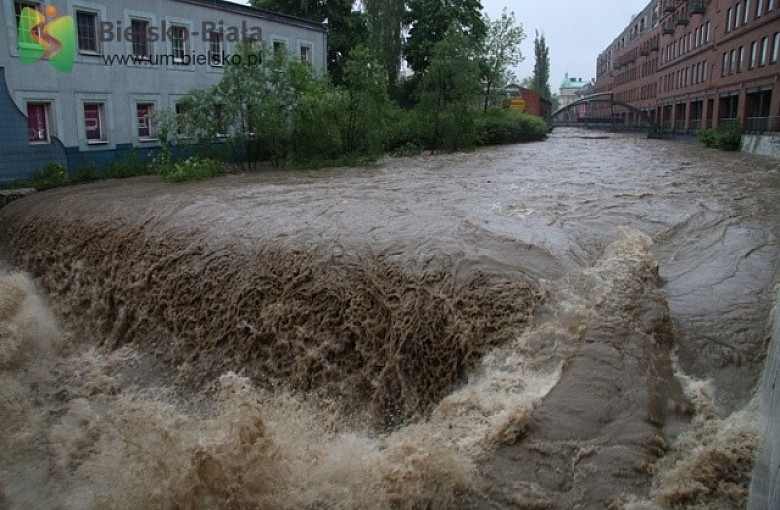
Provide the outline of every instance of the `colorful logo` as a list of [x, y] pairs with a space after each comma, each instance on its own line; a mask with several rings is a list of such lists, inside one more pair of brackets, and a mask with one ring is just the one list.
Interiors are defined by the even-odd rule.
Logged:
[[38, 10], [30, 7], [24, 7], [20, 15], [18, 34], [19, 55], [22, 64], [31, 64], [48, 57], [50, 65], [55, 69], [63, 73], [70, 73], [73, 67], [76, 50], [76, 43], [74, 23], [72, 16], [57, 17], [57, 9], [53, 6], [47, 6], [45, 10], [47, 16], [54, 19], [47, 24], [46, 19]]

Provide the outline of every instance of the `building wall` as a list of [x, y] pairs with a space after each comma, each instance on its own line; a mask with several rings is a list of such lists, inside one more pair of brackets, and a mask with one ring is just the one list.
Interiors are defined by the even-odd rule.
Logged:
[[[666, 128], [687, 131], [740, 120], [748, 130], [780, 130], [780, 122], [769, 118], [780, 116], [780, 65], [776, 59], [780, 42], [780, 3], [776, 0], [726, 0], [682, 1], [656, 0], [648, 4], [641, 15], [649, 20], [644, 31], [624, 32], [597, 60], [597, 92], [612, 92], [615, 98], [647, 112], [653, 119]], [[750, 64], [751, 45], [755, 42], [759, 52], [764, 39], [767, 45], [765, 62], [758, 58], [754, 66]], [[734, 20], [739, 9], [739, 24]], [[759, 3], [762, 8], [757, 17]]]
[[[80, 164], [90, 159], [106, 163], [133, 148], [141, 151], [157, 149], [157, 141], [142, 141], [138, 135], [136, 104], [140, 102], [153, 104], [156, 110], [172, 108], [191, 90], [216, 85], [221, 78], [225, 68], [208, 65], [106, 65], [104, 56], [132, 54], [132, 43], [126, 39], [101, 43], [100, 55], [77, 54], [72, 73], [61, 73], [43, 61], [23, 66], [18, 55], [16, 20], [13, 0], [0, 0], [0, 26], [4, 26], [5, 35], [0, 35], [0, 68], [5, 69], [2, 89], [6, 88], [16, 108], [0, 109], [0, 126], [18, 125], [19, 111], [26, 115], [28, 102], [46, 103], [49, 111], [49, 130], [52, 145], [62, 144], [68, 156], [70, 171], [75, 172]], [[40, 7], [56, 6], [60, 16], [67, 14], [75, 16], [77, 10], [96, 12], [100, 21], [112, 22], [124, 29], [130, 26], [131, 18], [144, 18], [154, 27], [175, 23], [188, 27], [192, 33], [188, 54], [208, 55], [210, 43], [201, 35], [204, 22], [210, 22], [222, 27], [246, 28], [250, 34], [259, 28], [262, 40], [268, 43], [283, 42], [291, 53], [299, 54], [301, 44], [312, 48], [312, 64], [325, 71], [327, 56], [327, 35], [324, 25], [219, 0], [48, 0], [37, 2]], [[0, 139], [0, 180], [14, 179], [28, 173], [33, 164], [19, 166], [19, 157], [32, 151], [46, 159], [45, 152], [50, 149], [39, 145], [24, 148], [16, 138], [11, 143], [5, 136]], [[107, 139], [104, 143], [88, 143], [84, 126], [84, 102], [104, 103], [104, 121]], [[171, 40], [150, 42], [150, 53], [157, 55], [172, 54]], [[226, 33], [224, 48], [226, 54], [231, 54], [238, 43], [229, 41]], [[27, 126], [23, 126], [22, 138], [26, 138]]]

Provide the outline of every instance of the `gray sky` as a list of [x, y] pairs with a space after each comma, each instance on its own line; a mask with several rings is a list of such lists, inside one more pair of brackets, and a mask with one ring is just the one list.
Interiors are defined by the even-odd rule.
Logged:
[[[595, 2], [580, 0], [522, 0], [513, 2], [506, 0], [481, 0], [485, 11], [493, 19], [499, 18], [504, 7], [515, 12], [517, 21], [522, 24], [527, 36], [521, 49], [525, 59], [516, 71], [519, 79], [532, 75], [534, 62], [533, 42], [536, 28], [543, 31], [550, 50], [551, 69], [550, 84], [553, 92], [557, 92], [565, 73], [588, 80], [595, 77], [596, 58], [629, 23], [632, 15], [636, 14], [648, 4], [650, 0], [599, 0]], [[241, 3], [248, 3], [241, 0], [232, 0]]]

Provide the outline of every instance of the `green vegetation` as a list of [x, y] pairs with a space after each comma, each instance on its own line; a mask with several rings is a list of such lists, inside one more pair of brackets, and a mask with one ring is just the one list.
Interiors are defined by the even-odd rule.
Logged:
[[[176, 111], [156, 111], [153, 121], [161, 147], [154, 160], [133, 150], [104, 169], [89, 161], [76, 171], [74, 182], [155, 174], [170, 182], [202, 179], [224, 173], [230, 167], [251, 172], [267, 162], [282, 168], [305, 168], [368, 164], [385, 154], [401, 156], [440, 151], [469, 150], [480, 145], [524, 142], [545, 139], [548, 129], [543, 120], [505, 109], [504, 87], [516, 79], [510, 70], [524, 59], [519, 48], [525, 36], [513, 13], [506, 11], [495, 21], [482, 14], [481, 0], [364, 0], [362, 12], [352, 0], [251, 0], [253, 5], [329, 24], [328, 74], [321, 73], [309, 62], [302, 62], [299, 55], [250, 41], [241, 42], [233, 53], [243, 57], [227, 63], [219, 85], [193, 91], [177, 105]], [[48, 164], [31, 183], [40, 190], [70, 182], [64, 168]], [[549, 79], [549, 60], [543, 38], [537, 37], [537, 68]], [[416, 74], [405, 80], [399, 80], [400, 63], [405, 59]]]
[[38, 190], [42, 190], [62, 186], [66, 184], [70, 181], [67, 171], [63, 166], [56, 163], [52, 162], [45, 164], [41, 170], [33, 176], [30, 182], [30, 186]]
[[174, 183], [195, 180], [201, 180], [212, 177], [223, 175], [226, 171], [226, 165], [222, 162], [211, 159], [205, 159], [197, 156], [193, 156], [183, 161], [178, 162], [174, 164], [164, 165], [159, 168], [161, 174], [165, 181]]
[[479, 135], [479, 144], [484, 145], [494, 145], [520, 143], [543, 139], [549, 130], [549, 128], [542, 118], [511, 110], [503, 110], [486, 112], [477, 119], [477, 128]]
[[741, 146], [742, 130], [740, 124], [731, 124], [709, 129], [702, 129], [697, 134], [698, 139], [708, 148], [714, 148], [726, 151], [739, 151]]

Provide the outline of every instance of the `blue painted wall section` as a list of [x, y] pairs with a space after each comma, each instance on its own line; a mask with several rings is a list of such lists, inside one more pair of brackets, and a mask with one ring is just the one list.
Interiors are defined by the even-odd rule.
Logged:
[[9, 92], [6, 81], [4, 68], [0, 67], [0, 183], [27, 179], [42, 168], [47, 162], [54, 162], [67, 167], [67, 161], [66, 152], [61, 142], [53, 136], [50, 144], [31, 145], [28, 138], [27, 118], [25, 114], [18, 109]]

